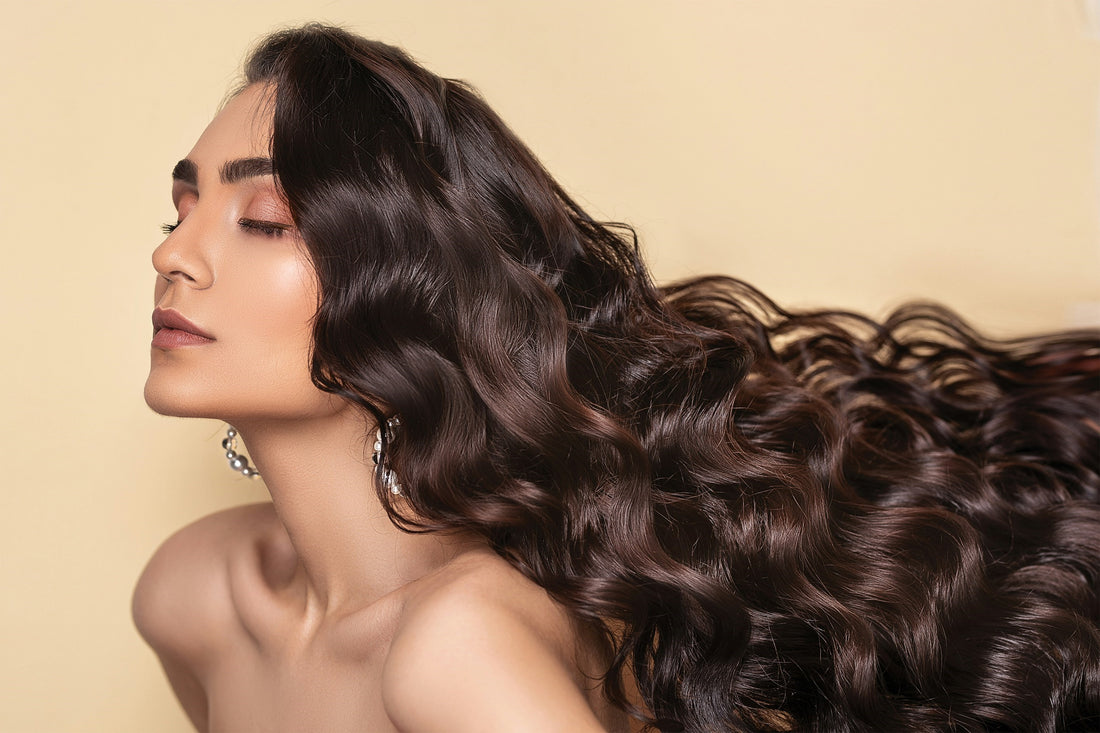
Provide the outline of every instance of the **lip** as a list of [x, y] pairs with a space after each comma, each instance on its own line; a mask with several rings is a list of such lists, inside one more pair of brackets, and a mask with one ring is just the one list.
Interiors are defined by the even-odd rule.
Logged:
[[176, 310], [158, 308], [153, 311], [152, 320], [154, 331], [152, 343], [153, 347], [170, 349], [185, 346], [200, 345], [212, 342], [215, 338], [193, 323]]

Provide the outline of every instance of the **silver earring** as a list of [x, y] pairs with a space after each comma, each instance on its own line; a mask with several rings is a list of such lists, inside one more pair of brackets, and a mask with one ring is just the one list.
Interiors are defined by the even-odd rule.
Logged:
[[235, 428], [229, 426], [227, 430], [227, 436], [222, 442], [222, 446], [226, 451], [225, 455], [229, 463], [230, 468], [239, 472], [246, 477], [255, 478], [261, 477], [259, 472], [249, 464], [249, 458], [243, 454], [237, 453], [236, 448], [236, 438], [238, 434]]
[[[380, 426], [376, 432], [376, 437], [372, 459], [377, 467], [377, 476], [383, 487], [389, 490], [392, 495], [399, 496], [402, 492], [402, 488], [395, 473], [385, 463], [383, 452], [382, 430]], [[386, 422], [387, 431], [392, 435], [401, 424], [397, 416], [389, 418]]]

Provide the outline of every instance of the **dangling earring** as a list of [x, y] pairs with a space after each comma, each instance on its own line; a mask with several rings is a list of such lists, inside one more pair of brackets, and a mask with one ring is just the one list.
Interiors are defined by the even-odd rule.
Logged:
[[[399, 496], [402, 492], [402, 488], [395, 473], [385, 465], [385, 459], [383, 454], [382, 430], [380, 426], [376, 432], [376, 439], [372, 458], [377, 467], [377, 476], [383, 487], [389, 490], [392, 495]], [[401, 423], [396, 416], [388, 419], [386, 425], [392, 436]]]
[[248, 457], [242, 454], [236, 452], [236, 438], [238, 434], [235, 428], [228, 426], [227, 432], [227, 436], [222, 442], [222, 446], [226, 451], [225, 455], [228, 460], [230, 468], [239, 472], [246, 477], [255, 478], [261, 477], [259, 473], [254, 467], [250, 466]]

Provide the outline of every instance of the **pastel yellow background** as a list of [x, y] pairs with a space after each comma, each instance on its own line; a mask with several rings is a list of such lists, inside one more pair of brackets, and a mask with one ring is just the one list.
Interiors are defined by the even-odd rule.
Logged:
[[263, 489], [231, 473], [218, 453], [219, 424], [160, 418], [143, 405], [153, 278], [148, 256], [171, 217], [168, 175], [216, 110], [250, 42], [275, 26], [322, 18], [404, 46], [436, 72], [472, 81], [572, 192], [601, 216], [635, 223], [660, 279], [718, 270], [746, 278], [786, 305], [840, 305], [878, 314], [915, 295], [943, 300], [1000, 336], [1090, 321], [1100, 299], [1100, 124], [1100, 5], [1094, 0], [557, 0], [550, 2], [432, 0], [43, 2], [3, 1], [0, 21], [0, 310], [3, 320], [0, 382], [0, 732], [9, 733], [189, 731], [151, 654], [133, 632], [127, 609], [132, 585], [149, 554], [175, 528], [217, 508], [263, 497]]

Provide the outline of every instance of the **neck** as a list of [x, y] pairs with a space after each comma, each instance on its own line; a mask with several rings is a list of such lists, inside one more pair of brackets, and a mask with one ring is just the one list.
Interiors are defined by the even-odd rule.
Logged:
[[276, 514], [284, 525], [304, 576], [307, 612], [327, 616], [362, 607], [438, 568], [473, 543], [461, 535], [403, 533], [391, 523], [377, 496], [371, 455], [374, 438], [374, 425], [354, 408], [344, 407], [334, 414], [310, 420], [268, 421], [236, 425], [247, 445], [251, 459], [263, 477], [272, 498]]

